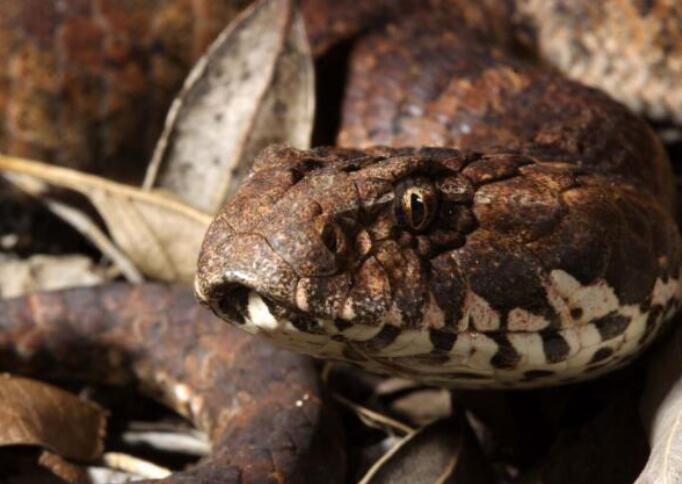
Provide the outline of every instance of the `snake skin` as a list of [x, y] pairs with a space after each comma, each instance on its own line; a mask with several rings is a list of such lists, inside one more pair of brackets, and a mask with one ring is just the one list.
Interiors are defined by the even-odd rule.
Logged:
[[146, 393], [163, 400], [207, 433], [212, 443], [212, 453], [193, 467], [156, 482], [235, 484], [254, 482], [343, 482], [345, 464], [335, 417], [323, 403], [317, 373], [309, 360], [255, 340], [231, 328], [197, 305], [189, 289], [152, 284], [142, 285], [112, 284], [102, 286], [44, 293], [0, 302], [0, 369], [45, 378], [70, 379], [78, 377], [97, 384], [138, 385]]
[[7, 153], [133, 180], [143, 173], [163, 124], [166, 112], [191, 66], [223, 27], [249, 0], [1, 0], [0, 5], [0, 151]]
[[639, 0], [594, 2], [590, 0], [518, 0], [518, 17], [527, 25], [541, 56], [570, 77], [589, 85], [600, 87], [632, 109], [658, 121], [682, 124], [682, 3], [677, 0]]
[[299, 151], [284, 147], [269, 148], [254, 163], [253, 172], [208, 229], [199, 261], [196, 295], [226, 321], [300, 352], [441, 385], [516, 388], [566, 383], [594, 377], [623, 365], [650, 343], [680, 304], [680, 237], [674, 221], [674, 181], [664, 150], [648, 125], [612, 98], [515, 54], [515, 48], [492, 41], [505, 38], [480, 17], [446, 3], [440, 14], [421, 10], [356, 35], [349, 59], [339, 144], [351, 148]]

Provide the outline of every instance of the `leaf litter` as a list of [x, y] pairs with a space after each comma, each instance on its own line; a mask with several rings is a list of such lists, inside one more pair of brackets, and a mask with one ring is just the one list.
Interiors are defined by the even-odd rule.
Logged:
[[[154, 279], [187, 283], [192, 279], [199, 245], [212, 213], [229, 197], [248, 170], [248, 162], [261, 147], [274, 142], [285, 142], [301, 148], [309, 147], [314, 106], [314, 72], [300, 14], [288, 0], [260, 0], [226, 28], [193, 70], [172, 106], [142, 187], [125, 186], [99, 177], [18, 158], [0, 156], [0, 171], [23, 178], [22, 187], [45, 202], [55, 213], [78, 228], [129, 280]], [[632, 394], [614, 391], [608, 398], [574, 399], [575, 393], [596, 394], [592, 385], [518, 393], [501, 398], [492, 391], [482, 395], [457, 390], [453, 405], [448, 391], [335, 367], [328, 371], [327, 384], [335, 396], [349, 436], [350, 470], [355, 482], [490, 482], [525, 482], [562, 483], [574, 475], [573, 483], [590, 481], [564, 470], [581, 459], [604, 460], [605, 467], [619, 463], [617, 456], [600, 453], [614, 439], [626, 444], [641, 437], [634, 433], [607, 433], [613, 427], [628, 427], [633, 415], [618, 399], [633, 401]], [[682, 471], [679, 429], [682, 363], [678, 341], [671, 351], [673, 363], [665, 363], [666, 374], [654, 363], [643, 397], [644, 418], [653, 451], [637, 483], [679, 482]], [[164, 475], [165, 469], [123, 453], [109, 453], [108, 468], [89, 466], [90, 478], [97, 482], [112, 482], [135, 474]], [[41, 465], [66, 479], [81, 479], [79, 469], [49, 449], [40, 456]], [[67, 205], [42, 184], [77, 191], [91, 203], [104, 225], [81, 206]], [[161, 447], [169, 444], [159, 432], [134, 431], [132, 441], [159, 442], [151, 445]], [[187, 440], [180, 451], [200, 456], [205, 450], [200, 441]], [[21, 291], [50, 286], [38, 278]], [[591, 441], [596, 432], [605, 438], [596, 448]], [[627, 370], [622, 374], [637, 381], [639, 373]], [[566, 437], [566, 429], [576, 430]]]
[[[256, 3], [225, 29], [193, 70], [169, 114], [165, 134], [160, 138], [144, 187], [134, 187], [89, 174], [40, 162], [0, 154], [0, 172], [17, 187], [41, 201], [51, 211], [82, 234], [114, 267], [98, 270], [88, 257], [72, 255], [47, 259], [40, 255], [25, 261], [10, 257], [0, 268], [0, 277], [9, 281], [3, 288], [3, 296], [10, 297], [31, 291], [98, 283], [120, 274], [133, 283], [147, 278], [189, 284], [193, 278], [198, 251], [212, 212], [218, 209], [248, 170], [250, 158], [265, 145], [275, 142], [286, 142], [301, 147], [309, 146], [314, 105], [314, 82], [312, 61], [301, 16], [291, 0], [263, 0]], [[124, 452], [105, 452], [96, 464], [84, 468], [65, 459], [62, 453], [45, 450], [36, 460], [39, 466], [70, 482], [123, 482], [135, 476], [158, 478], [169, 474], [167, 469]], [[205, 440], [194, 436], [195, 431], [176, 425], [176, 431], [127, 430], [123, 444], [132, 448], [151, 446], [165, 452], [197, 456], [207, 452]], [[185, 128], [198, 119], [210, 121], [198, 131]], [[218, 71], [224, 72], [229, 85], [213, 82]], [[64, 189], [78, 193], [81, 198], [63, 197]], [[26, 272], [26, 277], [18, 278], [14, 271]], [[191, 157], [189, 169], [184, 155], [189, 152]], [[79, 407], [71, 401], [74, 412]], [[219, 116], [224, 122], [214, 122]]]
[[71, 482], [81, 482], [84, 478], [83, 470], [66, 460], [67, 459], [84, 462], [93, 461], [101, 456], [103, 449], [103, 440], [106, 430], [107, 413], [95, 403], [83, 400], [57, 387], [33, 380], [4, 374], [0, 376], [0, 447], [13, 446], [35, 446], [43, 450], [38, 459], [38, 464], [51, 470], [57, 475]]

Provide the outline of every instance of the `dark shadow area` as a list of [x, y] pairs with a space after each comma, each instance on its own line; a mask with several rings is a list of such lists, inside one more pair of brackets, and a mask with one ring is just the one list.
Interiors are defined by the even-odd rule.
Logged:
[[335, 145], [337, 136], [341, 125], [343, 101], [347, 76], [347, 64], [355, 41], [351, 39], [340, 43], [332, 48], [315, 62], [316, 86], [316, 99], [315, 122], [312, 139], [312, 146]]

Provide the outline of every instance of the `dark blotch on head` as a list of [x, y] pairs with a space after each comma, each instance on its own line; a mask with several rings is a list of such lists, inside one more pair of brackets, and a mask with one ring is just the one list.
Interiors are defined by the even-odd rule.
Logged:
[[570, 351], [570, 347], [564, 338], [557, 332], [549, 330], [545, 330], [540, 332], [543, 343], [543, 348], [545, 353], [546, 359], [548, 363], [557, 363], [566, 359]]
[[593, 322], [600, 334], [603, 340], [608, 340], [620, 335], [626, 330], [630, 322], [631, 318], [621, 315], [614, 311], [605, 316], [596, 320]]
[[399, 327], [388, 325], [384, 325], [377, 335], [376, 335], [365, 343], [365, 345], [369, 351], [378, 351], [384, 348], [392, 343], [397, 337], [401, 331]]
[[443, 352], [450, 352], [452, 349], [457, 338], [457, 336], [455, 333], [436, 330], [432, 329], [430, 332], [430, 340], [434, 347], [434, 351]]
[[433, 295], [438, 305], [444, 313], [445, 317], [445, 324], [453, 328], [462, 316], [462, 310], [464, 303], [466, 291], [466, 285], [459, 271], [456, 261], [451, 257], [446, 254], [435, 258], [431, 260], [430, 269], [430, 284]]
[[334, 324], [337, 329], [341, 332], [351, 327], [353, 325], [350, 322], [342, 319], [336, 318], [338, 319], [334, 319]]
[[613, 349], [609, 347], [602, 347], [597, 350], [594, 354], [589, 364], [593, 364], [599, 362], [608, 358], [614, 353]]
[[[463, 278], [468, 281], [471, 290], [490, 304], [501, 316], [516, 308], [520, 308], [542, 317], [555, 324], [559, 318], [553, 306], [548, 302], [544, 280], [541, 276], [543, 270], [539, 267], [535, 256], [530, 254], [526, 248], [498, 243], [493, 238], [480, 236], [467, 239], [467, 244], [455, 254]], [[503, 316], [502, 320], [505, 325], [508, 318]]]
[[300, 331], [305, 333], [314, 334], [323, 334], [324, 332], [320, 325], [318, 321], [313, 318], [300, 314], [294, 314], [290, 319], [293, 326]]
[[498, 350], [495, 355], [491, 359], [491, 363], [493, 367], [500, 369], [513, 369], [519, 364], [521, 357], [514, 347], [510, 343], [506, 335], [499, 333], [488, 334], [488, 336], [496, 342], [498, 346]]

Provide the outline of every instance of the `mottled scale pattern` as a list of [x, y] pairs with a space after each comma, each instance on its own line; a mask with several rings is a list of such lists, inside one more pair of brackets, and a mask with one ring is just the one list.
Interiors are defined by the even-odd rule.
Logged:
[[[571, 80], [519, 52], [504, 33], [527, 16], [505, 22], [488, 13], [491, 3], [439, 2], [433, 10], [411, 6], [410, 16], [390, 16], [391, 8], [378, 4], [390, 20], [365, 30], [355, 30], [346, 16], [336, 26], [357, 36], [349, 50], [347, 81], [343, 99], [339, 147], [301, 151], [280, 145], [266, 149], [255, 161], [251, 175], [210, 226], [199, 258], [196, 295], [227, 321], [292, 349], [327, 359], [349, 362], [368, 369], [447, 386], [514, 388], [566, 383], [594, 377], [625, 364], [650, 343], [676, 311], [680, 300], [680, 236], [674, 221], [675, 189], [670, 165], [661, 144], [647, 124], [607, 94]], [[521, 5], [506, 3], [512, 13]]]
[[517, 0], [519, 19], [527, 25], [541, 56], [571, 77], [587, 84], [600, 87], [631, 108], [659, 121], [670, 121], [682, 125], [682, 23], [682, 3], [677, 0], [656, 0], [604, 1], [596, 2], [589, 0]]
[[0, 152], [131, 179], [143, 173], [171, 102], [190, 68], [221, 29], [249, 2], [245, 0], [2, 0], [0, 4]]

